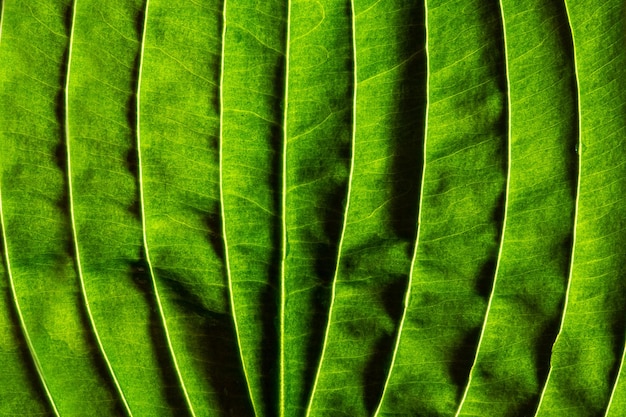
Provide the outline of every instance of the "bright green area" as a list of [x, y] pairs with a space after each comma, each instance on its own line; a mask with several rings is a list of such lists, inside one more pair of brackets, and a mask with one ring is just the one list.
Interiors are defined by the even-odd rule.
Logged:
[[157, 303], [161, 303], [162, 311], [155, 311], [152, 320], [166, 330], [158, 336], [168, 338], [167, 350], [159, 360], [166, 364], [174, 363], [177, 370], [168, 374], [172, 386], [168, 391], [184, 397], [183, 402], [189, 413], [197, 416], [246, 415], [251, 414], [246, 384], [242, 371], [229, 301], [229, 288], [224, 262], [224, 244], [221, 237], [219, 178], [219, 88], [222, 38], [221, 29], [221, 9], [214, 5], [189, 2], [182, 6], [163, 0], [151, 0], [145, 20], [144, 52], [135, 64], [140, 74], [139, 104], [136, 110], [141, 161], [139, 186], [143, 188], [143, 205], [138, 208], [145, 221], [145, 254], [151, 264], [149, 271], [155, 281]]
[[576, 84], [569, 26], [562, 23], [567, 19], [563, 4], [544, 4], [538, 1], [525, 3], [503, 0], [501, 4], [503, 25], [506, 37], [510, 106], [510, 172], [506, 227], [489, 316], [484, 323], [484, 332], [472, 374], [472, 379], [459, 415], [486, 414], [492, 416], [533, 415], [551, 363], [548, 347], [554, 340], [559, 329], [571, 260], [573, 219], [576, 205], [578, 128]]
[[406, 410], [407, 414], [454, 415], [468, 377], [480, 330], [485, 317], [489, 293], [493, 282], [504, 213], [507, 157], [507, 127], [506, 86], [500, 17], [496, 2], [472, 1], [429, 1], [426, 5], [428, 53], [428, 118], [425, 136], [425, 173], [422, 186], [423, 197], [417, 246], [413, 268], [409, 303], [399, 340], [397, 356], [381, 409], [381, 415], [393, 415], [397, 409]]
[[417, 204], [419, 190], [422, 131], [424, 122], [423, 100], [425, 96], [423, 11], [414, 1], [355, 2], [354, 15], [355, 34], [354, 43], [356, 82], [356, 114], [352, 154], [354, 167], [339, 268], [323, 360], [319, 366], [319, 376], [310, 406], [310, 415], [365, 416], [374, 412], [389, 367], [396, 326], [399, 318], [410, 267], [410, 257], [416, 232]]
[[319, 359], [325, 328], [323, 324], [328, 310], [331, 284], [336, 272], [337, 254], [345, 214], [344, 206], [348, 191], [352, 134], [353, 87], [352, 22], [347, 3], [326, 0], [317, 2], [301, 0], [292, 2], [289, 53], [288, 102], [286, 141], [286, 207], [285, 214], [288, 251], [285, 261], [285, 349], [285, 416], [301, 416], [307, 404], [315, 379], [315, 364]]
[[279, 407], [281, 368], [280, 338], [281, 320], [280, 316], [281, 292], [285, 290], [280, 280], [282, 243], [281, 234], [282, 215], [281, 204], [284, 135], [282, 130], [285, 70], [287, 3], [279, 0], [254, 2], [228, 1], [226, 9], [226, 35], [224, 39], [223, 92], [222, 175], [224, 218], [224, 233], [227, 239], [227, 255], [229, 260], [233, 307], [237, 321], [240, 351], [242, 355], [251, 397], [257, 416], [277, 416]]
[[[68, 95], [70, 161], [72, 184], [71, 193], [73, 204], [81, 271], [95, 326], [102, 344], [102, 355], [107, 357], [129, 409], [134, 415], [166, 415], [169, 405], [166, 391], [174, 388], [162, 373], [160, 363], [171, 372], [163, 355], [164, 342], [159, 325], [153, 314], [154, 302], [145, 265], [141, 260], [142, 240], [136, 173], [135, 118], [135, 63], [140, 53], [143, 0], [125, 3], [77, 0]], [[147, 385], [145, 379], [157, 382]]]
[[[27, 334], [32, 342], [31, 352], [23, 350], [24, 364], [40, 363], [39, 372], [31, 371], [31, 379], [49, 393], [41, 398], [62, 416], [108, 416], [117, 414], [118, 403], [108, 374], [91, 333], [77, 275], [72, 238], [72, 224], [69, 207], [67, 178], [65, 117], [66, 103], [64, 91], [73, 6], [71, 2], [9, 2], [4, 7], [0, 61], [13, 63], [1, 66], [0, 143], [2, 158], [2, 206], [6, 239], [4, 243], [5, 257], [11, 264], [5, 266], [15, 285], [15, 301], [23, 318], [22, 333]], [[12, 390], [11, 384], [3, 387]]]
[[543, 401], [536, 416], [561, 416], [566, 409], [568, 416], [603, 416], [610, 404], [612, 416], [623, 414], [624, 395], [623, 380], [613, 398], [612, 394], [623, 356], [624, 342], [624, 308], [626, 304], [624, 230], [626, 208], [623, 203], [623, 195], [626, 190], [626, 167], [624, 163], [625, 145], [622, 132], [626, 126], [626, 93], [623, 72], [626, 64], [624, 19], [626, 7], [622, 1], [610, 1], [599, 3], [588, 1], [576, 2], [566, 1], [573, 35], [580, 96], [580, 140], [582, 145], [575, 150], [580, 153], [580, 190], [578, 196], [578, 216], [571, 281], [562, 331], [552, 353], [552, 370]]
[[619, 0], [546, 1], [484, 0], [222, 0], [171, 2], [164, 0], [3, 0], [0, 24], [0, 221], [3, 270], [0, 279], [0, 416], [141, 416], [332, 417], [461, 416], [618, 417], [626, 406], [624, 245], [626, 173], [624, 135], [626, 116], [626, 6]]

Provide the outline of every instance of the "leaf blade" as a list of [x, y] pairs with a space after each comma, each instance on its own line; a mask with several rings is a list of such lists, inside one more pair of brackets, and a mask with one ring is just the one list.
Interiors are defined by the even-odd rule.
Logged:
[[[156, 315], [158, 308], [147, 277], [148, 268], [145, 262], [139, 204], [136, 138], [136, 107], [137, 61], [140, 50], [144, 16], [144, 0], [106, 3], [83, 0], [75, 4], [74, 41], [71, 57], [71, 72], [66, 95], [70, 131], [68, 137], [68, 185], [78, 269], [91, 320], [97, 327], [99, 343], [107, 355], [110, 367], [117, 377], [118, 387], [125, 395], [130, 414], [164, 415], [181, 409], [181, 398], [177, 397], [172, 369]], [[155, 381], [146, 385], [143, 380]]]
[[125, 411], [128, 416], [133, 415], [123, 390], [112, 366], [99, 334], [94, 318], [87, 293], [81, 260], [75, 216], [75, 212], [73, 180], [71, 149], [69, 97], [70, 91], [70, 78], [72, 63], [72, 53], [74, 42], [77, 0], [73, 0], [71, 4], [71, 17], [70, 32], [68, 44], [64, 90], [64, 139], [66, 151], [66, 170], [69, 204], [70, 225], [74, 250], [74, 257], [76, 270], [80, 284], [81, 293], [90, 328], [95, 339], [98, 350], [105, 363], [109, 375], [114, 385], [119, 399], [123, 405]]
[[250, 388], [256, 402], [255, 409], [259, 416], [271, 416], [280, 414], [280, 356], [280, 322], [282, 250], [286, 249], [282, 243], [281, 208], [283, 132], [283, 112], [286, 39], [286, 3], [281, 1], [267, 1], [251, 7], [240, 3], [229, 3], [229, 19], [231, 23], [225, 37], [225, 55], [231, 58], [224, 61], [223, 130], [223, 171], [225, 223], [228, 233], [232, 288], [232, 299], [239, 316], [247, 318], [239, 327], [240, 348], [246, 360]]
[[140, 215], [142, 222], [142, 228], [143, 246], [148, 267], [158, 308], [159, 318], [164, 330], [166, 342], [179, 384], [184, 396], [188, 412], [193, 417], [197, 417], [187, 388], [172, 341], [169, 328], [163, 306], [162, 298], [159, 291], [159, 286], [154, 271], [152, 260], [150, 256], [147, 234], [147, 226], [144, 189], [141, 136], [141, 94], [146, 36], [148, 25], [149, 10], [150, 0], [146, 0], [145, 5], [142, 37], [141, 38], [136, 94], [136, 107], [137, 129], [136, 135], [137, 145], [137, 156], [139, 179]]
[[569, 52], [569, 32], [561, 27], [565, 11], [557, 4], [520, 4], [503, 0], [500, 5], [503, 16], [508, 72], [510, 170], [506, 228], [503, 234], [499, 268], [498, 285], [493, 289], [490, 318], [484, 329], [482, 350], [474, 365], [474, 385], [469, 389], [464, 411], [468, 415], [486, 412], [493, 415], [528, 415], [534, 412], [549, 365], [546, 349], [556, 336], [571, 258], [572, 221], [575, 214], [576, 173], [574, 168], [576, 156], [572, 151], [576, 144], [576, 104], [573, 69]]
[[350, 146], [350, 157], [349, 170], [344, 210], [342, 214], [342, 222], [341, 229], [337, 246], [337, 255], [333, 275], [331, 279], [330, 303], [328, 309], [328, 315], [324, 331], [320, 355], [314, 373], [314, 379], [305, 413], [306, 417], [310, 415], [312, 408], [322, 367], [325, 357], [334, 305], [336, 299], [338, 276], [348, 220], [354, 175], [355, 159], [356, 137], [357, 96], [358, 92], [358, 67], [356, 49], [356, 20], [354, 0], [351, 0], [349, 5], [350, 11], [351, 44], [353, 65], [352, 72], [352, 90]]
[[380, 399], [373, 416], [377, 417], [384, 408], [386, 397], [395, 367], [403, 331], [411, 301], [411, 291], [413, 284], [413, 275], [418, 252], [420, 232], [421, 218], [423, 210], [422, 205], [424, 198], [424, 183], [426, 170], [427, 158], [426, 160], [428, 141], [427, 135], [428, 129], [428, 116], [430, 99], [429, 94], [429, 84], [430, 74], [428, 44], [428, 1], [424, 0], [424, 55], [426, 71], [425, 82], [425, 98], [426, 102], [425, 107], [423, 148], [421, 165], [422, 169], [420, 177], [419, 194], [417, 212], [417, 227], [414, 246], [410, 264], [408, 280], [403, 305], [403, 311], [395, 338], [391, 360], [386, 378], [383, 387]]
[[241, 362], [238, 356], [237, 339], [229, 299], [220, 216], [220, 156], [219, 141], [220, 129], [219, 102], [221, 33], [222, 9], [200, 2], [190, 2], [174, 6], [164, 0], [151, 0], [150, 5], [150, 21], [146, 26], [140, 110], [141, 114], [141, 143], [146, 243], [149, 247], [154, 277], [159, 293], [163, 313], [169, 329], [169, 340], [176, 357], [180, 374], [185, 383], [188, 398], [198, 416], [238, 414], [250, 415], [251, 409]]
[[[72, 265], [71, 240], [66, 193], [67, 188], [63, 156], [63, 100], [65, 53], [68, 47], [69, 27], [63, 16], [72, 9], [70, 2], [58, 2], [49, 6], [40, 3], [20, 4], [4, 2], [3, 36], [9, 35], [11, 42], [3, 42], [0, 52], [3, 58], [14, 65], [1, 68], [3, 110], [0, 114], [2, 120], [3, 168], [3, 216], [5, 244], [5, 256], [11, 252], [10, 264], [15, 294], [33, 350], [37, 355], [41, 373], [46, 375], [46, 385], [53, 401], [49, 413], [70, 414], [116, 415], [116, 401], [106, 379], [100, 377], [98, 357], [89, 330], [82, 327], [83, 314], [79, 283]], [[84, 400], [90, 396], [99, 409], [88, 411], [91, 406]], [[17, 87], [26, 89], [30, 94], [16, 94]], [[46, 46], [46, 50], [39, 48], [39, 44]]]
[[230, 258], [226, 224], [226, 215], [224, 207], [223, 153], [224, 133], [224, 79], [225, 57], [225, 48], [227, 25], [227, 0], [223, 0], [220, 64], [219, 97], [219, 186], [220, 224], [224, 250], [224, 260], [227, 278], [229, 302], [233, 320], [234, 330], [237, 342], [238, 355], [240, 359], [245, 380], [246, 387], [253, 410], [254, 416], [259, 415], [256, 409], [257, 405], [251, 386], [246, 363], [246, 359], [243, 353], [236, 307], [233, 290], [233, 282], [230, 264]]
[[[601, 415], [606, 413], [620, 367], [623, 345], [623, 327], [620, 313], [625, 299], [620, 277], [623, 254], [620, 245], [621, 228], [616, 228], [623, 211], [618, 183], [623, 176], [622, 145], [616, 134], [623, 129], [623, 93], [621, 87], [621, 71], [625, 57], [615, 46], [623, 44], [623, 5], [618, 2], [605, 2], [601, 4], [575, 3], [565, 1], [571, 28], [579, 91], [580, 145], [577, 150], [580, 159], [579, 170], [580, 180], [576, 229], [576, 238], [566, 313], [563, 317], [561, 330], [552, 350], [550, 379], [546, 385], [541, 406], [537, 411], [537, 416], [558, 415], [560, 408], [568, 407], [572, 416]], [[592, 18], [604, 23], [600, 42], [598, 28], [588, 24]], [[605, 100], [607, 94], [611, 95], [611, 100]]]
[[[420, 8], [410, 2], [399, 1], [389, 3], [375, 2], [370, 4], [354, 2], [353, 51], [358, 62], [355, 128], [354, 134], [352, 187], [337, 275], [333, 310], [330, 319], [324, 360], [321, 364], [316, 394], [310, 405], [310, 415], [324, 414], [330, 411], [338, 415], [370, 415], [375, 412], [385, 380], [395, 326], [399, 320], [398, 309], [392, 306], [403, 298], [411, 256], [410, 249], [415, 238], [416, 205], [415, 182], [420, 168], [421, 106], [422, 90], [421, 55]], [[392, 42], [398, 36], [403, 42]]]
[[504, 93], [497, 43], [500, 17], [494, 4], [447, 1], [429, 1], [425, 10], [428, 27], [428, 122], [426, 134], [428, 145], [424, 150], [427, 168], [424, 172], [418, 243], [412, 270], [411, 298], [405, 311], [402, 336], [399, 340], [395, 364], [380, 411], [379, 416], [391, 416], [399, 410], [407, 414], [452, 414], [458, 411], [485, 316], [485, 307], [491, 294], [489, 290], [500, 245], [501, 203], [506, 187], [506, 130], [502, 124]]
[[[43, 414], [45, 408], [49, 409], [55, 416], [59, 415], [53, 398], [47, 385], [40, 362], [31, 340], [19, 303], [16, 292], [7, 244], [6, 230], [2, 200], [2, 186], [0, 183], [0, 226], [2, 233], [2, 245], [3, 257], [12, 305], [15, 311], [17, 318], [19, 332], [24, 339], [29, 356], [33, 363], [38, 381], [43, 388], [45, 400], [41, 400], [38, 395], [21, 394], [24, 396], [16, 398], [20, 408], [27, 404], [32, 413], [39, 412]], [[6, 361], [9, 365], [4, 368], [16, 370], [14, 374], [7, 372], [9, 379], [0, 381], [1, 385], [8, 385], [16, 380], [25, 382], [21, 386], [28, 387], [27, 376], [27, 367], [14, 355], [10, 353], [15, 347], [6, 342], [11, 338], [2, 335], [0, 339], [4, 341], [1, 346], [3, 355], [8, 358]], [[9, 410], [9, 407], [15, 407], [12, 402], [16, 400], [15, 395], [6, 395], [1, 391], [0, 396], [0, 403], [4, 409]], [[2, 45], [2, 33], [5, 11], [5, 1], [0, 3], [0, 48]], [[2, 311], [6, 311], [6, 317], [10, 315], [10, 307], [2, 302]], [[2, 288], [6, 285], [4, 278]], [[11, 327], [7, 325], [2, 328]]]

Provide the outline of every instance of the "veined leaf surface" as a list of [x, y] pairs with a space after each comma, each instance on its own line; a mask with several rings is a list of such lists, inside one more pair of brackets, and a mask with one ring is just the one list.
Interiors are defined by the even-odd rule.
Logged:
[[119, 407], [118, 398], [89, 324], [79, 278], [76, 272], [76, 256], [72, 242], [72, 223], [68, 193], [66, 148], [68, 123], [66, 86], [72, 42], [72, 18], [75, 12], [74, 2], [69, 1], [50, 4], [43, 2], [7, 2], [3, 5], [1, 61], [13, 63], [2, 67], [2, 109], [12, 109], [2, 113], [2, 200], [5, 265], [13, 291], [14, 306], [20, 316], [22, 336], [30, 341], [26, 354], [36, 370], [31, 377], [41, 387], [51, 412], [60, 415], [112, 415]]
[[0, 415], [313, 417], [446, 416], [622, 416], [626, 404], [624, 254], [624, 158], [626, 6], [621, 1], [407, 0], [302, 0], [171, 2], [163, 0], [3, 0], [0, 12], [0, 220], [3, 264], [0, 313]]

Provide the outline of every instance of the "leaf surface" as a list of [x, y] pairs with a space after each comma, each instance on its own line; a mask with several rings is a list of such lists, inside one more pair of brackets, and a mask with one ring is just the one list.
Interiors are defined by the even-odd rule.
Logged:
[[550, 358], [546, 350], [558, 332], [569, 275], [577, 188], [577, 151], [578, 137], [577, 92], [569, 27], [561, 23], [566, 17], [565, 7], [559, 4], [524, 4], [503, 0], [500, 4], [506, 51], [509, 106], [509, 183], [506, 222], [497, 274], [497, 282], [492, 291], [490, 313], [484, 324], [480, 349], [476, 354], [466, 396], [459, 415], [473, 415], [484, 413], [495, 415], [533, 415], [548, 372]]
[[317, 379], [308, 410], [311, 416], [328, 414], [354, 416], [369, 415], [373, 413], [385, 380], [403, 295], [406, 288], [413, 239], [415, 235], [417, 203], [421, 165], [421, 140], [423, 125], [423, 109], [421, 100], [424, 96], [422, 9], [411, 2], [367, 2], [355, 1], [353, 13], [355, 92], [356, 96], [352, 154], [353, 164], [351, 187], [343, 232], [323, 354], [319, 366]]
[[285, 399], [283, 415], [294, 416], [302, 415], [314, 386], [316, 367], [312, 366], [320, 357], [325, 329], [323, 323], [327, 318], [332, 283], [335, 278], [338, 252], [342, 245], [345, 220], [345, 205], [349, 198], [352, 158], [355, 62], [353, 58], [352, 21], [349, 1], [325, 0], [320, 2], [293, 1], [291, 7], [291, 20], [289, 38], [289, 76], [286, 80], [288, 90], [285, 98], [287, 105], [283, 124], [285, 145], [284, 190], [286, 238], [288, 251], [284, 260], [284, 363], [283, 388]]
[[[0, 390], [0, 403], [5, 414], [45, 414], [47, 407], [46, 395], [41, 385], [44, 381], [40, 378], [31, 378], [37, 373], [36, 362], [29, 339], [30, 335], [25, 327], [20, 305], [15, 296], [15, 289], [10, 262], [5, 245], [6, 237], [0, 183], [0, 219], [2, 230], [3, 253], [4, 269], [0, 286], [5, 296], [0, 298], [0, 354], [2, 358], [1, 365], [5, 372], [0, 373], [0, 386], [13, 386], [12, 390]], [[0, 9], [0, 46], [2, 43], [2, 32], [4, 12], [4, 1]]]
[[580, 181], [578, 200], [578, 211], [571, 278], [560, 332], [552, 351], [552, 366], [537, 416], [559, 416], [565, 408], [571, 416], [604, 416], [613, 401], [619, 402], [620, 394], [612, 395], [621, 366], [624, 347], [623, 305], [626, 301], [623, 280], [624, 256], [622, 230], [624, 211], [622, 192], [625, 170], [623, 161], [624, 95], [622, 71], [626, 57], [623, 52], [624, 38], [624, 4], [617, 1], [599, 3], [566, 1], [568, 18], [572, 33], [579, 91], [580, 143], [579, 147]]
[[282, 259], [287, 252], [282, 201], [284, 190], [284, 107], [288, 3], [272, 0], [253, 5], [229, 1], [226, 13], [226, 32], [224, 42], [223, 91], [222, 174], [224, 221], [224, 233], [227, 237], [233, 307], [238, 323], [240, 349], [256, 414], [260, 416], [278, 415], [285, 403], [284, 390], [284, 314], [280, 314], [284, 306], [284, 287]]
[[0, 415], [101, 416], [371, 417], [412, 416], [620, 416], [626, 405], [624, 247], [624, 57], [626, 9], [621, 1], [407, 0], [168, 1], [162, 0], [5, 0], [0, 3], [0, 225], [3, 269], [0, 275]]
[[57, 2], [51, 5], [40, 2], [6, 2], [4, 6], [1, 61], [12, 62], [13, 66], [2, 66], [0, 77], [2, 81], [1, 108], [13, 110], [2, 112], [2, 201], [5, 259], [10, 259], [10, 272], [14, 287], [15, 305], [23, 319], [23, 331], [32, 343], [30, 351], [31, 358], [37, 365], [40, 381], [48, 397], [48, 412], [63, 415], [118, 415], [116, 395], [89, 326], [76, 272], [71, 230], [65, 151], [66, 104], [64, 92], [69, 48], [72, 42], [71, 31], [72, 2]]
[[507, 177], [506, 172], [507, 158], [506, 83], [500, 45], [502, 32], [497, 2], [428, 1], [426, 5], [428, 54], [428, 122], [426, 130], [425, 162], [419, 232], [412, 265], [410, 295], [405, 305], [402, 332], [397, 335], [397, 353], [380, 410], [380, 415], [390, 415], [401, 409], [408, 415], [423, 413], [434, 415], [454, 414], [462, 398], [487, 311], [490, 291], [493, 284], [500, 243]]
[[[123, 3], [77, 0], [75, 13], [70, 76], [68, 82], [68, 171], [71, 179], [69, 192], [74, 222], [77, 268], [84, 283], [84, 297], [89, 302], [91, 319], [109, 366], [117, 381], [117, 386], [128, 413], [136, 415], [167, 415], [167, 409], [176, 410], [176, 401], [168, 391], [176, 392], [166, 373], [173, 371], [168, 367], [162, 332], [153, 312], [156, 308], [150, 289], [150, 279], [142, 252], [142, 239], [138, 192], [135, 102], [136, 64], [140, 51], [144, 1]], [[145, 385], [144, 379], [155, 380], [157, 384]]]
[[138, 59], [137, 128], [141, 204], [140, 208], [144, 230], [144, 248], [158, 308], [158, 316], [154, 318], [162, 327], [169, 355], [161, 360], [173, 364], [175, 369], [172, 376], [178, 391], [184, 398], [188, 414], [199, 416], [228, 415], [250, 415], [246, 384], [238, 356], [237, 341], [229, 301], [220, 216], [219, 134], [220, 130], [219, 94], [222, 9], [191, 2], [179, 7], [165, 1], [151, 0], [143, 20], [143, 52]]

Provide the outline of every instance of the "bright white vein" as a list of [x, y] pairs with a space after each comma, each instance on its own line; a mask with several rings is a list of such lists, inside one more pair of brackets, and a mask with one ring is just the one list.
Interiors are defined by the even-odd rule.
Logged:
[[[626, 358], [626, 346], [622, 346], [622, 353], [619, 368], [613, 385], [608, 403], [605, 412], [604, 416], [608, 417], [609, 415], [620, 379]], [[579, 161], [578, 161], [580, 169], [582, 158], [582, 144], [579, 136], [579, 141], [577, 145]], [[573, 44], [575, 44], [574, 37], [574, 32], [571, 26], [571, 19], [569, 19], [569, 12], [568, 14], [568, 19], [570, 22], [570, 28], [572, 31], [572, 38]], [[581, 115], [580, 102], [580, 96], [578, 102], [579, 103], [578, 114]], [[582, 132], [580, 122], [580, 116], [579, 119], [579, 132]], [[576, 80], [578, 86], [578, 73], [576, 70]], [[579, 175], [578, 187], [580, 188], [580, 173]], [[576, 211], [576, 215], [578, 211], [578, 202], [577, 200]], [[578, 189], [577, 196], [578, 196], [580, 192]], [[618, 414], [621, 414], [620, 411], [617, 411]], [[567, 1], [566, 4], [567, 9]]]
[[[566, 0], [564, 3], [568, 22], [568, 27], [570, 31], [572, 43], [573, 57], [572, 55], [576, 86], [577, 100], [578, 130], [577, 146], [578, 152], [578, 172], [575, 207], [572, 234], [572, 244], [570, 262], [563, 310], [560, 323], [559, 330], [550, 351], [554, 354], [554, 349], [560, 339], [563, 332], [566, 314], [568, 307], [574, 264], [577, 230], [581, 181], [581, 165], [582, 161], [581, 142], [582, 123], [580, 101], [580, 89], [578, 69], [576, 54], [576, 43], [574, 37], [568, 5]], [[551, 361], [549, 371], [542, 389], [535, 416], [539, 414], [547, 391], [552, 374], [553, 369], [552, 360]]]
[[282, 417], [285, 415], [285, 308], [286, 301], [285, 280], [285, 270], [287, 246], [287, 235], [286, 214], [287, 200], [286, 202], [287, 184], [287, 150], [288, 128], [289, 90], [290, 46], [291, 40], [290, 36], [291, 16], [291, 0], [287, 0], [286, 35], [285, 68], [283, 117], [282, 126], [282, 139], [281, 188], [281, 251], [280, 280], [279, 284], [280, 290], [279, 333], [279, 415]]
[[160, 295], [153, 268], [150, 256], [146, 229], [145, 201], [143, 175], [143, 169], [141, 145], [141, 106], [140, 102], [143, 67], [145, 51], [145, 44], [149, 11], [149, 4], [150, 0], [146, 0], [144, 12], [143, 28], [142, 32], [138, 74], [136, 93], [136, 135], [138, 166], [139, 189], [143, 242], [146, 261], [152, 282], [159, 313], [168, 347], [179, 383], [189, 410], [190, 414], [195, 417], [196, 415], [183, 378], [175, 351], [172, 342]]
[[224, 139], [223, 130], [224, 98], [223, 95], [224, 79], [225, 57], [225, 45], [227, 22], [226, 14], [227, 12], [227, 0], [224, 0], [223, 4], [222, 17], [221, 49], [220, 66], [219, 101], [219, 178], [220, 200], [220, 212], [224, 249], [225, 265], [229, 290], [229, 299], [238, 348], [243, 371], [246, 381], [247, 388], [254, 411], [255, 416], [258, 415], [257, 409], [250, 383], [248, 372], [241, 342], [240, 333], [236, 311], [232, 278], [232, 274], [230, 266], [229, 249], [226, 227], [226, 217], [224, 201], [223, 159], [223, 143]]
[[624, 364], [624, 363], [626, 356], [626, 346], [623, 346], [622, 355], [620, 360], [620, 364], [614, 384], [612, 388], [611, 394], [605, 412], [604, 417], [608, 417], [610, 412], [613, 401], [622, 371]]
[[75, 207], [73, 195], [73, 184], [71, 162], [71, 140], [69, 120], [69, 93], [71, 65], [75, 26], [77, 0], [72, 3], [72, 13], [70, 34], [66, 67], [66, 74], [64, 90], [64, 108], [65, 113], [64, 128], [66, 147], [67, 178], [69, 201], [70, 216], [75, 256], [75, 262], [81, 288], [81, 293], [91, 328], [100, 352], [105, 362], [108, 371], [114, 384], [125, 411], [129, 417], [133, 415], [125, 395], [106, 352], [98, 331], [93, 315], [88, 296], [81, 262], [75, 216]]
[[478, 342], [473, 361], [460, 403], [454, 417], [458, 417], [461, 413], [467, 397], [471, 384], [480, 353], [481, 348], [487, 326], [497, 284], [500, 268], [506, 231], [508, 210], [511, 172], [511, 99], [509, 69], [508, 46], [506, 32], [507, 34], [506, 22], [502, 0], [499, 0], [499, 8], [502, 26], [503, 38], [503, 50], [505, 67], [506, 83], [507, 109], [507, 163], [506, 184], [504, 204], [504, 213], [500, 240], [493, 282]]
[[4, 255], [11, 293], [12, 298], [18, 318], [20, 329], [26, 342], [29, 353], [33, 361], [37, 374], [47, 398], [49, 404], [55, 416], [61, 417], [53, 397], [49, 389], [47, 382], [41, 363], [31, 339], [28, 329], [25, 322], [19, 302], [16, 290], [10, 262], [8, 242], [6, 232], [4, 213], [2, 202], [2, 192], [0, 187], [0, 226], [2, 229], [2, 236], [4, 244]]
[[[8, 240], [7, 239], [2, 195], [1, 180], [0, 182], [0, 226], [2, 230], [2, 237], [4, 245], [4, 255], [11, 293], [12, 298], [18, 318], [20, 330], [26, 342], [27, 347], [34, 364], [36, 372], [44, 391], [48, 402], [55, 416], [60, 417], [60, 415], [53, 397], [49, 389], [45, 375], [40, 361], [31, 339], [28, 329], [25, 322], [18, 298], [10, 261]], [[2, 32], [5, 10], [5, 3], [3, 0], [0, 4], [0, 46], [2, 39]]]
[[420, 184], [420, 192], [418, 204], [417, 223], [417, 229], [409, 272], [407, 287], [403, 304], [403, 313], [398, 328], [396, 338], [389, 368], [378, 405], [374, 413], [374, 417], [378, 416], [383, 406], [386, 394], [389, 387], [395, 366], [400, 345], [405, 321], [408, 313], [410, 302], [413, 277], [418, 250], [421, 225], [421, 220], [425, 180], [426, 166], [426, 157], [428, 130], [428, 116], [430, 100], [429, 93], [430, 71], [429, 60], [428, 37], [428, 1], [424, 0], [424, 5], [425, 37], [426, 77], [426, 100], [425, 111], [424, 134], [422, 153], [422, 166]]
[[354, 5], [354, 0], [351, 0], [350, 4], [351, 8], [351, 24], [353, 71], [352, 121], [351, 142], [351, 155], [346, 200], [346, 204], [344, 210], [342, 228], [338, 244], [336, 265], [332, 280], [329, 311], [320, 357], [316, 371], [313, 385], [306, 411], [306, 417], [310, 416], [325, 356], [331, 326], [331, 322], [336, 294], [337, 281], [341, 260], [342, 251], [350, 204], [354, 171], [354, 165], [356, 145], [356, 127], [358, 78], [357, 65], [356, 40], [356, 28]]

